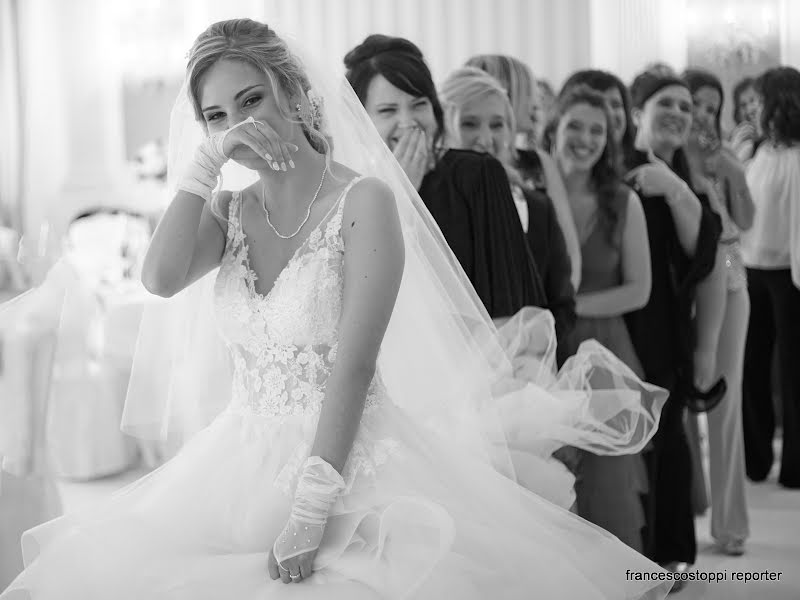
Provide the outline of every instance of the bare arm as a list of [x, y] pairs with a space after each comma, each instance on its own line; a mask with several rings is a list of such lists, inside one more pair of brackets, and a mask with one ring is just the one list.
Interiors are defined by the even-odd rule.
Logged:
[[730, 215], [734, 222], [740, 230], [745, 231], [751, 227], [754, 219], [755, 209], [746, 178], [744, 168], [734, 155], [723, 149], [721, 153], [721, 172], [726, 191], [730, 200]]
[[568, 200], [567, 191], [555, 162], [550, 156], [543, 152], [538, 152], [546, 178], [548, 192], [555, 210], [557, 219], [562, 231], [568, 253], [570, 257], [572, 269], [571, 280], [575, 290], [579, 289], [581, 274], [582, 262], [580, 246], [577, 231]]
[[702, 390], [706, 390], [713, 384], [716, 373], [716, 356], [719, 337], [724, 317], [727, 295], [725, 253], [721, 246], [718, 246], [713, 270], [707, 277], [698, 283], [695, 299], [697, 344], [694, 353], [695, 385]]
[[359, 427], [369, 385], [374, 375], [379, 350], [394, 307], [404, 268], [404, 245], [398, 213], [392, 192], [380, 180], [368, 179], [357, 183], [351, 190], [346, 201], [342, 224], [345, 243], [343, 304], [336, 361], [326, 388], [326, 393], [311, 454], [325, 460], [341, 473], [345, 465]]
[[[154, 294], [165, 297], [173, 296], [204, 275], [219, 266], [225, 245], [225, 230], [206, 202], [200, 196], [179, 190], [156, 228], [147, 251], [142, 270], [142, 281], [146, 289]], [[225, 213], [231, 197], [227, 194], [220, 203]]]
[[616, 316], [642, 308], [648, 303], [651, 287], [651, 264], [647, 229], [641, 202], [637, 195], [631, 191], [628, 201], [625, 225], [623, 232], [621, 254], [622, 284], [605, 290], [577, 295], [577, 312], [581, 317], [603, 317]]

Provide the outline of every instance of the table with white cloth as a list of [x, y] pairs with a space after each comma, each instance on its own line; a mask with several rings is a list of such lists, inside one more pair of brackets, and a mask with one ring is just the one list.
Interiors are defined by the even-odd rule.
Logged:
[[137, 280], [125, 280], [112, 285], [82, 286], [67, 293], [61, 319], [58, 348], [54, 367], [51, 400], [51, 413], [48, 426], [48, 445], [54, 467], [60, 477], [78, 480], [87, 480], [120, 473], [137, 464], [140, 452], [136, 441], [120, 431], [120, 424], [141, 314], [147, 293]]

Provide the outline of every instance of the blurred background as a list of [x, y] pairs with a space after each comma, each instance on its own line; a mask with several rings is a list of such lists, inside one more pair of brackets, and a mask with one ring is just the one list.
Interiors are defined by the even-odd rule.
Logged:
[[0, 0], [0, 222], [24, 235], [29, 253], [43, 253], [60, 239], [68, 223], [84, 210], [99, 206], [128, 207], [140, 213], [157, 214], [167, 200], [164, 187], [169, 110], [181, 82], [185, 56], [195, 36], [213, 21], [241, 16], [253, 17], [312, 41], [321, 54], [338, 69], [345, 53], [370, 33], [379, 32], [407, 37], [422, 47], [437, 81], [476, 52], [499, 52], [518, 56], [557, 90], [566, 75], [577, 68], [598, 67], [617, 73], [626, 82], [648, 62], [663, 61], [680, 70], [688, 64], [711, 67], [729, 86], [732, 80], [777, 64], [800, 64], [800, 3], [789, 0], [402, 0], [61, 0]]

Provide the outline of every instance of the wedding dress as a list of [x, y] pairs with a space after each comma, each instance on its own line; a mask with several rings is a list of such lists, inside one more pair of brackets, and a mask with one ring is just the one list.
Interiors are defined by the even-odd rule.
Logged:
[[233, 361], [233, 387], [229, 406], [170, 462], [88, 511], [70, 514], [26, 532], [22, 540], [27, 569], [0, 599], [163, 600], [185, 599], [348, 598], [532, 598], [606, 599], [639, 598], [654, 584], [628, 582], [625, 571], [655, 571], [657, 567], [604, 531], [526, 491], [487, 464], [466, 459], [446, 440], [419, 427], [388, 395], [379, 370], [370, 385], [360, 429], [343, 474], [347, 488], [334, 507], [315, 564], [315, 574], [300, 584], [286, 585], [267, 576], [267, 552], [287, 520], [298, 473], [309, 454], [327, 380], [336, 357], [343, 284], [342, 212], [355, 180], [350, 182], [330, 211], [300, 246], [267, 295], [258, 294], [248, 259], [248, 243], [239, 219], [241, 200], [236, 193], [231, 201], [226, 250], [214, 287], [215, 316]]

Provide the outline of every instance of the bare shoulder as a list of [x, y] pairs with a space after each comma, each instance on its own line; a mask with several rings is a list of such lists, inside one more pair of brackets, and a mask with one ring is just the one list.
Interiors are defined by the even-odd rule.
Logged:
[[385, 182], [375, 177], [363, 177], [352, 186], [344, 200], [345, 204], [343, 211], [346, 220], [352, 220], [361, 217], [371, 217], [395, 215], [397, 211], [393, 192]]
[[400, 222], [393, 192], [385, 182], [375, 177], [365, 177], [354, 183], [343, 202], [342, 233], [346, 247], [357, 238], [368, 245], [392, 246], [396, 240], [402, 238]]
[[636, 223], [635, 227], [645, 222], [644, 211], [640, 197], [634, 190], [629, 189], [627, 195], [626, 209], [625, 212], [626, 224]]

